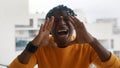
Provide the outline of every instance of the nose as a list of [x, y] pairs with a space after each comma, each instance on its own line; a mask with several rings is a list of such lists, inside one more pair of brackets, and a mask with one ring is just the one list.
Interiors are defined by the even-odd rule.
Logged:
[[60, 16], [59, 26], [60, 25], [65, 25], [66, 24], [63, 18], [63, 16]]

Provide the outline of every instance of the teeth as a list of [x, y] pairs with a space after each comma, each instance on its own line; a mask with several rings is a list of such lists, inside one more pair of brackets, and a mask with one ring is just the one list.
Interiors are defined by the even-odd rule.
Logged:
[[63, 32], [68, 30], [58, 30], [58, 32]]

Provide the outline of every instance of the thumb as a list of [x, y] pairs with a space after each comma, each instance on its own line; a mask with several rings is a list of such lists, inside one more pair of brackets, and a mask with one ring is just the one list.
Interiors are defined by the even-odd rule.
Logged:
[[78, 43], [74, 40], [66, 44], [69, 46], [73, 44], [74, 44]]

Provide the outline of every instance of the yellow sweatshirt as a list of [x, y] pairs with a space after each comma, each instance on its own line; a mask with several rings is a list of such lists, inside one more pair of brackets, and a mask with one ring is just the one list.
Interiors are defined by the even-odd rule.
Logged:
[[116, 56], [112, 54], [109, 60], [105, 62], [101, 62], [99, 58], [92, 47], [88, 44], [75, 44], [70, 46], [69, 46], [65, 48], [59, 48], [55, 46], [48, 46], [40, 47], [36, 52], [31, 58], [28, 64], [23, 64], [19, 62], [18, 58], [15, 59], [9, 66], [9, 68], [34, 68], [35, 64], [38, 64], [38, 67], [41, 68], [89, 68], [89, 65], [92, 63], [96, 65], [97, 67], [98, 68], [120, 68], [120, 61]]

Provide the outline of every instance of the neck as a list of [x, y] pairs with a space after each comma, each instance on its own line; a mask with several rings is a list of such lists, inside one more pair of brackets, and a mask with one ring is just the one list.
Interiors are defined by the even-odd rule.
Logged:
[[56, 42], [58, 47], [62, 48], [67, 47], [72, 40], [72, 38], [65, 40], [65, 41], [54, 38], [55, 43]]

